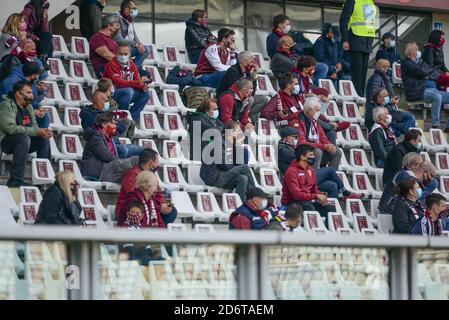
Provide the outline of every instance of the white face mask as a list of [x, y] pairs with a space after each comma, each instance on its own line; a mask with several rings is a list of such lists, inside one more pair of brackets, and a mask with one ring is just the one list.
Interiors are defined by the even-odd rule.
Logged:
[[129, 61], [129, 56], [121, 55], [117, 55], [117, 61], [122, 65], [127, 65]]
[[392, 116], [389, 114], [388, 113], [386, 120], [387, 125], [391, 124], [392, 120]]
[[267, 199], [263, 199], [261, 204], [259, 208], [259, 210], [262, 210], [266, 208], [268, 204], [268, 203]]
[[291, 26], [290, 25], [286, 25], [288, 26], [285, 26], [282, 30], [284, 34], [286, 34], [291, 30]]
[[321, 114], [319, 111], [315, 113], [313, 117], [313, 118], [315, 121], [318, 120]]
[[294, 139], [293, 142], [294, 145], [296, 146], [298, 143], [298, 139]]

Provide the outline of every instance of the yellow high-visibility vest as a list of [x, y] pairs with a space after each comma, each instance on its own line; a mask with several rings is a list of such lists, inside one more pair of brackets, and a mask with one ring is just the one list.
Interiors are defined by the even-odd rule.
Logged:
[[377, 9], [375, 5], [373, 0], [355, 0], [354, 9], [349, 22], [348, 26], [348, 30], [352, 30], [353, 34], [363, 37], [376, 37], [376, 21]]

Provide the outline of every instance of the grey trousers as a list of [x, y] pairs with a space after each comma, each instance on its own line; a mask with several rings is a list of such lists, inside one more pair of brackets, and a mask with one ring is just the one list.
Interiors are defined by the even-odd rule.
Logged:
[[316, 169], [320, 168], [322, 166], [326, 167], [325, 166], [327, 165], [332, 168], [333, 168], [338, 171], [338, 167], [342, 156], [341, 150], [337, 149], [336, 153], [332, 154], [324, 151], [318, 148], [317, 147], [314, 151], [316, 159], [313, 167]]
[[268, 103], [269, 99], [267, 96], [260, 95], [256, 95], [254, 96], [249, 98], [249, 102], [250, 106], [249, 116], [253, 125], [256, 125], [259, 117], [260, 113], [267, 103]]
[[231, 190], [235, 188], [235, 192], [238, 194], [243, 202], [246, 200], [246, 194], [247, 190], [255, 186], [252, 175], [250, 169], [248, 165], [238, 165], [227, 171], [220, 171], [218, 178], [214, 185], [214, 186]]
[[104, 164], [101, 176], [100, 181], [107, 182], [120, 183], [121, 179], [125, 172], [133, 167], [138, 165], [139, 161], [139, 156], [134, 156], [129, 158], [123, 159], [117, 159], [110, 162]]

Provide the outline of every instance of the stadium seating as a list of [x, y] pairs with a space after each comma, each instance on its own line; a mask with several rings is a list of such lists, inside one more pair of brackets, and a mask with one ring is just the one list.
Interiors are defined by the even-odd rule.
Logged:
[[75, 80], [68, 76], [61, 60], [56, 58], [50, 58], [47, 60], [48, 66], [49, 64], [48, 77], [45, 79], [48, 81], [55, 81], [70, 82]]
[[72, 57], [75, 59], [88, 59], [89, 57], [89, 44], [86, 38], [82, 37], [72, 37], [71, 40], [71, 49]]
[[340, 80], [339, 83], [339, 91], [342, 96], [349, 98], [354, 101], [355, 101], [359, 104], [365, 104], [366, 102], [366, 98], [362, 97], [359, 96], [356, 91], [353, 82], [350, 80]]
[[69, 63], [69, 72], [71, 79], [76, 82], [83, 83], [93, 87], [97, 84], [98, 80], [93, 77], [89, 71], [88, 67], [85, 61], [79, 60], [70, 60]]
[[163, 81], [161, 76], [157, 67], [150, 65], [143, 65], [142, 68], [144, 70], [151, 76], [152, 81], [150, 85], [151, 88], [158, 88], [162, 90], [165, 89], [175, 90], [179, 90], [179, 86], [177, 85], [171, 84], [167, 84]]
[[43, 159], [33, 158], [32, 161], [32, 181], [34, 185], [41, 185], [52, 184], [55, 180], [55, 173], [51, 164], [49, 160], [47, 159]]
[[150, 96], [149, 100], [147, 102], [144, 108], [144, 111], [159, 112], [164, 108], [162, 105], [156, 92], [155, 89], [151, 88], [150, 88], [148, 92]]

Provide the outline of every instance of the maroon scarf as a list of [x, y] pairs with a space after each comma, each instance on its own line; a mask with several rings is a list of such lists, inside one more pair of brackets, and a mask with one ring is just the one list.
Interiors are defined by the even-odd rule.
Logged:
[[290, 50], [285, 49], [280, 46], [277, 48], [277, 52], [278, 52], [289, 58], [291, 58], [293, 54]]
[[438, 221], [433, 221], [428, 211], [426, 211], [425, 214], [425, 216], [428, 222], [429, 234], [429, 236], [441, 235], [443, 229], [441, 219], [436, 220]]
[[393, 130], [391, 127], [392, 126], [385, 127], [387, 126], [382, 125], [382, 126], [386, 133], [388, 139], [394, 141], [395, 145], [397, 144], [397, 139]]
[[281, 37], [286, 36], [286, 34], [281, 31], [276, 30], [276, 28], [273, 28], [272, 31], [272, 33], [276, 34], [279, 38], [283, 38]]

